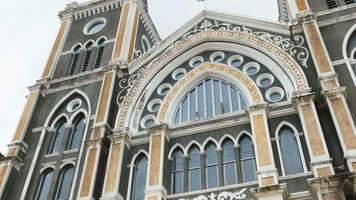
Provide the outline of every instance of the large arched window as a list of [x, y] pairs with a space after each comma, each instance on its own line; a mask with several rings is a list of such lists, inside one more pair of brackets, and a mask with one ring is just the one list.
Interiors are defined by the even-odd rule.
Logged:
[[189, 155], [188, 166], [188, 185], [189, 191], [195, 191], [200, 189], [201, 185], [200, 186], [201, 178], [201, 174], [200, 169], [201, 165], [200, 158], [200, 152], [198, 147], [197, 146], [193, 146], [190, 151]]
[[48, 195], [49, 195], [50, 186], [52, 181], [53, 175], [53, 169], [46, 169], [42, 174], [40, 182], [38, 186], [36, 197], [36, 200], [45, 200], [49, 199]]
[[172, 193], [174, 194], [183, 192], [184, 174], [184, 169], [183, 152], [180, 150], [176, 150], [173, 156], [172, 165], [172, 174], [171, 178], [172, 182]]
[[218, 161], [216, 147], [213, 143], [209, 143], [206, 148], [205, 151], [205, 164], [206, 182], [206, 188], [218, 187]]
[[93, 43], [91, 42], [90, 42], [84, 47], [86, 48], [85, 55], [83, 63], [81, 70], [81, 72], [83, 72], [87, 71], [90, 59], [91, 56]]
[[58, 187], [57, 195], [56, 199], [59, 200], [65, 200], [69, 199], [74, 175], [74, 169], [73, 165], [71, 165], [64, 167], [61, 171], [59, 184]]
[[174, 124], [177, 124], [211, 117], [226, 113], [229, 113], [239, 111], [243, 109], [247, 106], [246, 102], [246, 98], [242, 95], [241, 91], [229, 83], [224, 81], [212, 78], [208, 78], [201, 82], [183, 97], [176, 110], [174, 118]]
[[99, 68], [101, 65], [103, 55], [105, 46], [105, 39], [101, 38], [103, 39], [100, 39], [98, 43], [98, 47], [95, 63], [94, 68]]
[[51, 154], [59, 152], [59, 151], [62, 146], [65, 134], [66, 127], [65, 126], [66, 121], [64, 120], [60, 120], [55, 127], [56, 129], [55, 133], [54, 133], [51, 145], [49, 149], [49, 153]]
[[147, 171], [148, 161], [146, 157], [142, 154], [143, 155], [140, 155], [135, 163], [133, 174], [133, 178], [131, 194], [131, 200], [141, 200], [145, 198], [145, 192], [147, 175]]
[[283, 166], [285, 175], [288, 175], [301, 173], [304, 171], [297, 141], [293, 131], [291, 128], [285, 126], [280, 130], [279, 137], [279, 145], [283, 162]]
[[74, 149], [78, 149], [80, 146], [82, 141], [82, 137], [85, 130], [85, 123], [84, 121], [85, 119], [83, 115], [80, 115], [76, 120], [74, 126], [74, 127], [70, 136], [70, 139], [67, 148], [69, 150]]
[[241, 138], [239, 142], [240, 150], [240, 158], [241, 164], [242, 178], [243, 182], [248, 182], [256, 180], [256, 167], [254, 151], [253, 143], [249, 136], [243, 136], [243, 138]]
[[68, 75], [73, 75], [75, 72], [79, 57], [80, 53], [81, 47], [82, 46], [78, 45], [73, 49], [72, 61], [71, 59], [70, 67], [68, 73]]
[[231, 140], [225, 140], [222, 146], [222, 157], [223, 167], [224, 181], [225, 185], [230, 185], [235, 184], [237, 183], [237, 179], [236, 160], [234, 144]]

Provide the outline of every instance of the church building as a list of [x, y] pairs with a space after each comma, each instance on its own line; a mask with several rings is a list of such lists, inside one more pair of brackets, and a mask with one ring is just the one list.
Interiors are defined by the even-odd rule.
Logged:
[[161, 39], [149, 14], [149, 0], [91, 0], [84, 3], [70, 3], [59, 13], [60, 27], [41, 77], [30, 87], [26, 104], [7, 152], [4, 156], [0, 155], [0, 200], [252, 200], [353, 200], [356, 196], [356, 0], [277, 0], [280, 15], [278, 22], [208, 11], [203, 11], [166, 38]]

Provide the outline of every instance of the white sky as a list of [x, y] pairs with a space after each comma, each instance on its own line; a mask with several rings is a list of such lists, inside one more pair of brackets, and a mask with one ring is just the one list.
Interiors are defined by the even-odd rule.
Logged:
[[[0, 0], [1, 10], [0, 15], [0, 19], [3, 19], [0, 28], [0, 43], [2, 47], [0, 53], [0, 152], [6, 153], [7, 149], [6, 145], [10, 143], [23, 109], [28, 92], [27, 87], [34, 84], [35, 80], [39, 79], [47, 59], [59, 27], [59, 20], [56, 13], [64, 8], [66, 3], [73, 2], [69, 0], [23, 0], [19, 1], [9, 0]], [[149, 0], [149, 11], [152, 18], [162, 39], [166, 37], [188, 21], [204, 9], [204, 3], [197, 3], [196, 0]], [[276, 20], [278, 15], [277, 0], [209, 0], [207, 6], [209, 10], [220, 11], [226, 13], [238, 14]]]

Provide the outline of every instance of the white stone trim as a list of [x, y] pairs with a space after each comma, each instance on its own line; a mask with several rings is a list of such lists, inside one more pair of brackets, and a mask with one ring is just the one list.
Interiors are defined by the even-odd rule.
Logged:
[[[149, 159], [149, 155], [145, 150], [141, 149], [133, 156], [132, 160], [131, 158], [130, 169], [129, 176], [128, 187], [126, 200], [130, 200], [131, 198], [132, 184], [134, 172], [133, 169], [135, 164], [134, 164], [136, 161], [139, 155], [144, 154], [146, 157], [148, 161]], [[149, 179], [148, 175], [147, 178], [148, 179]], [[149, 166], [149, 161], [148, 164]], [[147, 184], [146, 185], [147, 187]]]
[[176, 143], [170, 150], [168, 154], [168, 160], [172, 160], [173, 159], [172, 156], [174, 152], [178, 149], [180, 149], [182, 152], [184, 156], [188, 156], [185, 154], [186, 150], [180, 143]]
[[354, 87], [356, 87], [356, 77], [355, 73], [352, 68], [350, 60], [351, 59], [351, 55], [347, 55], [347, 46], [353, 32], [354, 33], [356, 30], [356, 22], [347, 32], [344, 38], [342, 46], [342, 51], [343, 57], [350, 75], [354, 84]]
[[206, 139], [201, 146], [204, 153], [205, 153], [205, 148], [206, 148], [208, 143], [211, 142], [214, 144], [215, 144], [216, 149], [221, 149], [221, 147], [217, 141], [218, 140], [216, 140], [213, 138], [209, 136], [207, 139], [206, 137]]

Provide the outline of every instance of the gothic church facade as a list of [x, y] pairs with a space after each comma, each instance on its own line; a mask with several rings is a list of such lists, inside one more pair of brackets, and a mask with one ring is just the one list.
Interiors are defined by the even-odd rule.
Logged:
[[149, 15], [147, 0], [92, 0], [82, 4], [70, 3], [59, 15], [61, 21], [59, 30], [42, 75], [30, 89], [27, 102], [6, 156], [0, 156], [0, 200], [54, 199], [105, 200], [221, 200], [257, 199], [262, 200], [343, 199], [356, 199], [356, 5], [355, 0], [278, 0], [280, 16], [279, 22], [275, 22], [208, 11], [202, 12], [164, 40], [161, 40]]

